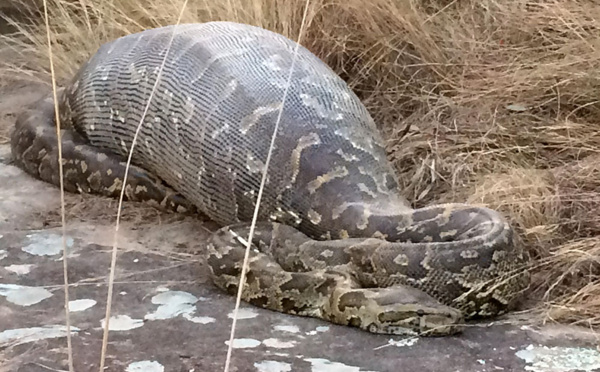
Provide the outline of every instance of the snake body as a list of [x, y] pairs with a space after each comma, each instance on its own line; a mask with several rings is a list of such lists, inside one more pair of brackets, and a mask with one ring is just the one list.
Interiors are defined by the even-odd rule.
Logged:
[[[210, 237], [205, 255], [215, 285], [232, 294], [237, 291], [246, 241], [271, 138], [277, 118], [281, 116], [259, 212], [242, 299], [254, 305], [291, 314], [316, 317], [340, 324], [355, 326], [374, 333], [443, 335], [459, 332], [464, 319], [501, 314], [509, 309], [530, 281], [526, 273], [518, 270], [527, 259], [506, 219], [494, 210], [461, 204], [436, 205], [414, 210], [399, 193], [397, 176], [386, 157], [382, 138], [366, 108], [341, 78], [311, 52], [300, 46], [294, 63], [295, 42], [263, 28], [228, 22], [214, 22], [156, 28], [119, 38], [100, 47], [63, 90], [59, 98], [66, 190], [113, 196], [120, 194], [125, 173], [124, 164], [142, 117], [126, 189], [127, 199], [154, 201], [170, 209], [201, 212], [224, 227]], [[45, 98], [20, 115], [10, 140], [15, 163], [37, 178], [59, 184], [53, 99]], [[166, 61], [152, 99], [147, 103], [164, 59]], [[293, 69], [283, 109], [282, 101], [292, 63]]]

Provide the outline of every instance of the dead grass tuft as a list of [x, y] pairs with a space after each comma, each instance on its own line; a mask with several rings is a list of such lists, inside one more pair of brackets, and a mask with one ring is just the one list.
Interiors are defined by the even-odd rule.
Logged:
[[[305, 45], [334, 68], [361, 97], [386, 135], [389, 155], [400, 175], [404, 194], [416, 208], [436, 201], [465, 201], [492, 206], [506, 213], [518, 229], [536, 261], [534, 290], [541, 300], [536, 309], [547, 320], [600, 325], [600, 268], [598, 264], [600, 245], [600, 153], [600, 134], [597, 123], [600, 113], [600, 7], [595, 0], [400, 0], [343, 1], [311, 0]], [[174, 22], [184, 0], [106, 0], [101, 2], [54, 0], [50, 4], [57, 72], [63, 83], [101, 43], [122, 35]], [[298, 33], [304, 0], [196, 1], [191, 1], [182, 22], [233, 20], [261, 26], [294, 38]], [[29, 10], [15, 26], [20, 31], [3, 39], [23, 55], [23, 64], [4, 66], [1, 70], [5, 77], [19, 71], [48, 81], [45, 38], [37, 9]]]

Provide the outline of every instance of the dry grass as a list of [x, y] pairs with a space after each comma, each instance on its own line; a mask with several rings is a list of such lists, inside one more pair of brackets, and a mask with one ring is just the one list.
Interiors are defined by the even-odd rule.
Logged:
[[[511, 218], [536, 260], [534, 291], [541, 300], [535, 310], [546, 320], [600, 325], [600, 216], [600, 131], [596, 121], [600, 118], [600, 5], [593, 0], [360, 0], [312, 0], [306, 37], [302, 43], [333, 67], [363, 99], [388, 139], [389, 154], [401, 176], [405, 196], [417, 207], [434, 202], [453, 200], [484, 204], [502, 210]], [[151, 27], [173, 23], [184, 0], [104, 0], [82, 8], [83, 0], [50, 0], [57, 72], [63, 84], [103, 41]], [[182, 22], [233, 20], [262, 26], [293, 38], [298, 34], [304, 0], [244, 0], [219, 1], [197, 0], [191, 1]], [[38, 12], [30, 12], [33, 24], [19, 23], [20, 32], [7, 40], [25, 56], [23, 65], [4, 66], [2, 72], [12, 74], [17, 70], [48, 81], [45, 39]], [[411, 125], [406, 136], [402, 136], [405, 125]]]

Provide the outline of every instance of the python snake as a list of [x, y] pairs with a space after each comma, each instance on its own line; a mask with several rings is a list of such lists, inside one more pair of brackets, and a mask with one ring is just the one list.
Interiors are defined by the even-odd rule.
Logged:
[[[121, 192], [127, 155], [164, 57], [168, 53], [160, 81], [143, 120], [132, 158], [134, 165], [127, 180], [127, 200], [153, 201], [167, 208], [203, 213], [222, 226], [207, 242], [206, 259], [215, 285], [229, 293], [236, 294], [247, 237], [268, 149], [279, 110], [283, 109], [260, 209], [242, 300], [261, 307], [286, 313], [320, 318], [338, 324], [354, 326], [374, 333], [434, 335], [448, 335], [461, 331], [465, 319], [497, 315], [510, 310], [530, 281], [527, 272], [519, 269], [528, 259], [506, 219], [494, 210], [462, 204], [443, 204], [414, 210], [399, 193], [397, 176], [386, 156], [382, 138], [366, 108], [338, 75], [308, 50], [300, 46], [285, 104], [281, 107], [283, 94], [294, 55], [295, 43], [283, 36], [257, 27], [225, 21], [157, 28], [126, 36], [102, 45], [61, 92], [59, 99], [65, 189], [114, 197]], [[53, 99], [45, 97], [20, 115], [10, 138], [14, 162], [34, 177], [59, 185]], [[166, 48], [174, 31], [171, 48]]]

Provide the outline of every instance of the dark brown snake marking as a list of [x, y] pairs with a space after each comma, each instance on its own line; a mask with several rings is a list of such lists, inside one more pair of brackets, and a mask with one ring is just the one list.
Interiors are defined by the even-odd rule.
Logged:
[[[458, 204], [437, 205], [413, 211], [399, 194], [396, 176], [384, 153], [383, 142], [369, 113], [347, 85], [326, 65], [306, 49], [300, 48], [282, 117], [262, 201], [243, 299], [255, 305], [292, 314], [317, 317], [339, 324], [355, 326], [376, 333], [442, 335], [459, 332], [464, 318], [495, 315], [507, 311], [530, 281], [526, 271], [519, 270], [527, 257], [515, 242], [513, 230], [500, 214], [490, 209]], [[146, 116], [133, 155], [134, 168], [127, 182], [128, 200], [152, 200], [170, 209], [202, 212], [224, 227], [211, 237], [207, 249], [207, 261], [216, 285], [232, 294], [237, 290], [245, 243], [268, 148], [296, 44], [285, 37], [260, 28], [228, 22], [178, 25], [163, 73]], [[174, 29], [170, 26], [126, 36], [104, 45], [81, 69], [59, 97], [66, 189], [115, 197], [122, 189], [125, 159]], [[58, 185], [57, 151], [52, 99], [42, 99], [19, 117], [11, 141], [15, 163], [29, 173], [48, 182]]]

